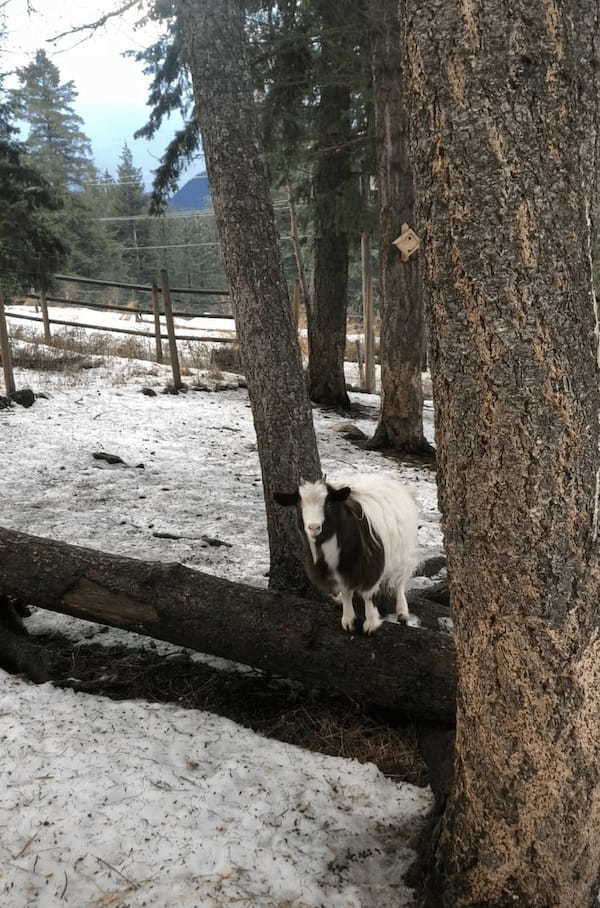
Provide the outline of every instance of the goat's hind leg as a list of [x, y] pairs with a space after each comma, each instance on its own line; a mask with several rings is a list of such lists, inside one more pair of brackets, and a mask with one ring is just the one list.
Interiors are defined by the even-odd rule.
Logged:
[[419, 619], [415, 614], [410, 614], [405, 593], [406, 582], [404, 582], [397, 588], [396, 601], [396, 612], [397, 620], [413, 627], [420, 627], [421, 623]]
[[382, 624], [382, 620], [377, 606], [373, 603], [372, 598], [376, 591], [372, 590], [368, 594], [364, 592], [363, 596], [365, 608], [365, 620], [363, 624], [363, 629], [364, 633], [371, 634], [375, 632]]

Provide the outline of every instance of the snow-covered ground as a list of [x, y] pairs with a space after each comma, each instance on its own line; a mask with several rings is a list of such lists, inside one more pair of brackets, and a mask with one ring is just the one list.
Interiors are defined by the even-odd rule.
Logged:
[[[75, 386], [61, 387], [61, 373], [17, 373], [17, 387], [29, 386], [48, 395], [29, 410], [17, 407], [0, 412], [3, 458], [0, 480], [0, 519], [6, 527], [135, 557], [178, 561], [235, 580], [259, 586], [267, 585], [268, 553], [261, 478], [251, 411], [245, 389], [145, 397], [140, 388], [152, 387], [159, 393], [168, 380], [169, 370], [146, 361], [114, 359], [106, 364], [84, 370], [67, 380]], [[330, 478], [338, 472], [387, 470], [413, 484], [422, 507], [421, 547], [424, 554], [439, 550], [441, 543], [434, 476], [431, 471], [397, 466], [376, 452], [362, 451], [333, 428], [343, 422], [335, 412], [313, 411], [323, 468]], [[378, 397], [355, 394], [352, 399], [368, 408], [368, 418], [353, 421], [369, 435], [374, 429]], [[100, 451], [118, 455], [128, 464], [111, 466], [91, 456]], [[432, 435], [432, 409], [426, 409], [427, 432]], [[207, 536], [227, 544], [215, 547], [205, 540]]]
[[[147, 313], [139, 313], [140, 319], [136, 320], [136, 311], [124, 309], [122, 313], [111, 310], [106, 311], [92, 308], [49, 304], [48, 308], [50, 319], [88, 325], [94, 325], [107, 329], [111, 328], [132, 329], [147, 332], [151, 337], [154, 330], [153, 317]], [[203, 334], [207, 331], [223, 337], [235, 335], [235, 321], [231, 318], [176, 317], [174, 321], [177, 332], [183, 335]], [[33, 305], [13, 305], [6, 308], [7, 315], [14, 314], [41, 317], [41, 312], [36, 312]], [[22, 319], [12, 319], [10, 325], [21, 324], [35, 327], [37, 323]], [[161, 324], [166, 331], [165, 318], [161, 315]], [[60, 332], [61, 328], [58, 324], [52, 331]], [[94, 329], [85, 329], [89, 332]]]
[[[224, 719], [167, 705], [121, 702], [30, 684], [0, 672], [0, 786], [4, 796], [0, 801], [0, 903], [9, 906], [197, 906], [352, 906], [372, 908], [410, 904], [410, 893], [400, 879], [411, 858], [411, 839], [430, 800], [428, 791], [386, 780], [374, 766], [314, 754], [260, 737]], [[251, 414], [245, 389], [145, 397], [141, 387], [164, 388], [169, 370], [144, 361], [103, 360], [67, 379], [53, 372], [17, 372], [17, 385], [48, 394], [28, 410], [18, 407], [0, 411], [3, 467], [0, 477], [0, 525], [139, 558], [174, 560], [238, 581], [265, 586], [268, 554], [260, 473]], [[422, 506], [421, 549], [423, 556], [441, 550], [434, 475], [430, 471], [398, 466], [375, 452], [363, 452], [336, 432], [337, 414], [313, 411], [323, 466], [329, 477], [338, 472], [387, 470], [413, 484]], [[32, 622], [34, 632], [54, 627], [84, 639], [93, 625], [39, 611]], [[375, 425], [377, 398], [352, 395], [367, 409], [357, 425], [370, 435]], [[127, 464], [111, 466], [91, 457], [98, 450], [120, 455]], [[427, 432], [432, 435], [432, 410], [426, 410]]]
[[11, 908], [71, 905], [75, 908], [153, 906], [207, 906], [367, 908], [394, 908], [410, 904], [410, 893], [401, 880], [410, 858], [415, 829], [430, 805], [429, 791], [386, 780], [374, 766], [312, 753], [259, 736], [221, 717], [167, 705], [109, 700], [44, 686], [35, 687], [0, 672], [0, 722], [2, 798], [0, 802], [0, 903]]

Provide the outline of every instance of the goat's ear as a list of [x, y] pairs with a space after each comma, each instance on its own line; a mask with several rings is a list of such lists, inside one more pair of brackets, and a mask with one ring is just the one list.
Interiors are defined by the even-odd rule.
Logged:
[[273, 496], [274, 500], [279, 504], [283, 506], [292, 506], [298, 503], [300, 498], [298, 490], [297, 490], [292, 493], [275, 492]]
[[351, 488], [347, 486], [339, 489], [328, 487], [329, 496], [335, 501], [343, 501], [347, 499], [351, 493]]

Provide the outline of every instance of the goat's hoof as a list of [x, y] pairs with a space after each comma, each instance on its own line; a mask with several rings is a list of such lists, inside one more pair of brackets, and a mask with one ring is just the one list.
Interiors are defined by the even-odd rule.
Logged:
[[366, 619], [363, 624], [363, 632], [366, 634], [372, 634], [381, 626], [382, 622], [380, 618], [370, 619]]
[[341, 623], [343, 629], [347, 632], [353, 632], [354, 628], [355, 618], [349, 620], [343, 618]]
[[408, 627], [418, 628], [422, 627], [420, 618], [415, 614], [411, 613], [404, 618], [403, 616], [401, 619]]

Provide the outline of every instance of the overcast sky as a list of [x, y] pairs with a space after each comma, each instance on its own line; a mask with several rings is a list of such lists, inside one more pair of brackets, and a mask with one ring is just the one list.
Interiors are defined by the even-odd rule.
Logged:
[[[123, 16], [110, 21], [90, 38], [82, 41], [82, 34], [69, 36], [51, 44], [48, 40], [71, 27], [94, 21], [106, 12], [121, 5], [118, 0], [32, 0], [36, 12], [28, 16], [26, 0], [10, 0], [5, 9], [7, 36], [2, 54], [2, 69], [6, 71], [27, 64], [39, 48], [44, 48], [60, 71], [61, 81], [73, 81], [79, 94], [75, 109], [85, 121], [84, 130], [91, 140], [95, 162], [102, 171], [106, 168], [114, 174], [120, 151], [126, 140], [132, 150], [136, 165], [143, 168], [147, 184], [151, 179], [151, 174], [172, 135], [181, 124], [180, 118], [172, 118], [153, 141], [133, 140], [133, 133], [146, 122], [148, 111], [146, 104], [149, 82], [138, 62], [122, 56], [124, 51], [143, 49], [155, 40], [159, 33], [155, 25], [135, 28], [142, 13], [135, 8]], [[188, 175], [203, 170], [201, 160], [189, 170]]]

